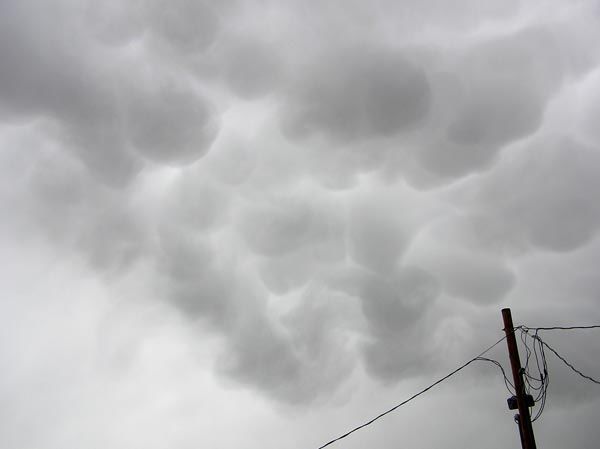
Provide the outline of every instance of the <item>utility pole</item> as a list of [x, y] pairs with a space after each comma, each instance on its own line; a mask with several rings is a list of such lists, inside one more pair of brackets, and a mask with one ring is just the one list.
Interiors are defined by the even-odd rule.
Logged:
[[502, 314], [508, 349], [511, 365], [516, 393], [516, 397], [519, 414], [514, 416], [518, 424], [521, 438], [522, 449], [536, 449], [536, 445], [534, 437], [529, 408], [530, 402], [527, 398], [523, 378], [523, 374], [513, 324], [511, 312], [509, 308], [502, 309]]

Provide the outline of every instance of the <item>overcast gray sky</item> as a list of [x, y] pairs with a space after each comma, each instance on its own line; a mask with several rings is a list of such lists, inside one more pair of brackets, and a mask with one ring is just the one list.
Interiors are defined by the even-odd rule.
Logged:
[[[8, 449], [69, 449], [314, 448], [399, 402], [467, 360], [502, 336], [500, 308], [511, 307], [517, 324], [539, 326], [600, 324], [600, 3], [596, 0], [455, 0], [321, 0], [127, 0], [1, 0], [0, 5], [0, 290], [0, 447]], [[479, 362], [412, 403], [331, 447], [348, 448], [498, 448], [520, 446], [500, 371]], [[546, 410], [534, 426], [539, 448], [596, 447], [600, 438], [600, 387], [575, 375], [549, 353], [550, 383]], [[600, 331], [554, 332], [542, 336], [585, 374], [600, 378]], [[508, 366], [504, 342], [487, 355]]]

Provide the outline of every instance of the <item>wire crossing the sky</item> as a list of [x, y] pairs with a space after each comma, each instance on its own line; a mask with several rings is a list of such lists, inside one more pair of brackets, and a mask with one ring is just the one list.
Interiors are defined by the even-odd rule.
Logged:
[[[595, 383], [600, 384], [598, 380], [584, 374], [576, 368], [555, 350], [539, 337], [539, 331], [568, 330], [576, 330], [599, 329], [600, 325], [573, 326], [529, 327], [521, 325], [514, 328], [513, 332], [520, 330], [522, 334], [521, 339], [526, 351], [525, 380], [529, 390], [537, 391], [535, 402], [540, 402], [540, 408], [533, 421], [540, 417], [545, 406], [549, 378], [544, 347], [552, 352], [573, 371], [582, 377]], [[501, 364], [495, 360], [482, 357], [508, 337], [505, 335], [488, 348], [436, 381], [395, 406], [383, 412], [366, 422], [357, 426], [336, 438], [332, 439], [317, 449], [323, 449], [349, 436], [355, 432], [364, 428], [417, 398], [464, 369], [475, 361], [485, 361], [493, 363], [501, 369], [507, 389], [512, 393], [511, 388], [515, 387], [510, 383]], [[538, 370], [538, 377], [531, 375], [529, 371], [529, 364], [532, 353], [535, 357], [535, 363]], [[534, 344], [532, 350], [527, 343], [527, 336], [532, 337]]]
[[600, 325], [589, 325], [585, 326], [571, 326], [565, 327], [561, 326], [547, 327], [534, 327], [520, 326], [525, 330], [539, 331], [562, 330], [578, 330], [595, 329], [600, 328]]
[[[543, 344], [537, 330], [532, 336], [527, 329], [521, 326], [521, 340], [526, 352], [526, 361], [523, 369], [523, 373], [527, 394], [530, 394], [533, 398], [534, 403], [539, 405], [536, 413], [532, 420], [533, 423], [540, 418], [545, 408], [550, 377], [549, 376], [548, 367]], [[535, 359], [535, 364], [531, 363], [532, 355]], [[537, 375], [531, 372], [537, 368]], [[531, 348], [528, 338], [532, 339]]]
[[597, 380], [591, 377], [584, 374], [580, 371], [577, 369], [562, 356], [554, 349], [549, 345], [546, 342], [542, 341], [542, 344], [555, 354], [562, 362], [566, 364], [569, 368], [582, 377], [591, 381], [597, 384], [600, 384], [600, 381]]
[[496, 360], [483, 357], [479, 357], [474, 360], [477, 361], [484, 361], [492, 363], [500, 369], [504, 380], [505, 385], [510, 394], [513, 395], [515, 394], [515, 387], [512, 383], [508, 378], [504, 369], [504, 368], [501, 363]]
[[468, 366], [472, 363], [482, 358], [482, 356], [506, 339], [506, 335], [492, 345], [480, 353], [446, 375], [402, 402], [385, 411], [368, 421], [354, 428], [342, 435], [326, 443], [317, 449], [322, 449], [334, 443], [347, 437], [353, 433], [361, 429], [370, 425], [381, 418], [390, 413], [410, 402], [430, 390], [434, 387], [448, 379]]
[[[584, 374], [576, 368], [562, 356], [552, 347], [546, 342], [541, 339], [537, 333], [541, 330], [564, 330], [585, 329], [589, 329], [600, 328], [600, 325], [595, 325], [591, 326], [583, 326], [561, 327], [532, 328], [530, 328], [523, 326], [522, 329], [523, 334], [528, 334], [532, 330], [536, 330], [532, 337], [533, 339], [538, 341], [540, 346], [543, 354], [543, 347], [546, 347], [548, 349], [567, 366], [573, 371], [580, 376], [596, 384], [600, 384], [600, 381], [595, 379], [590, 376]], [[526, 345], [527, 351], [528, 349]]]
[[[536, 414], [531, 421], [534, 422], [541, 417], [545, 407], [547, 396], [549, 381], [549, 372], [545, 352], [546, 347], [551, 352], [573, 371], [583, 378], [600, 385], [600, 381], [584, 374], [559, 354], [557, 350], [552, 347], [540, 337], [540, 331], [569, 330], [587, 330], [600, 328], [600, 325], [591, 325], [589, 326], [568, 326], [542, 327], [530, 328], [526, 326], [521, 326], [521, 340], [526, 352], [526, 361], [523, 372], [528, 394], [532, 394], [535, 403], [540, 405]], [[530, 359], [535, 359], [535, 363], [530, 365]], [[537, 373], [531, 372], [537, 368]], [[528, 339], [532, 340], [531, 347]]]

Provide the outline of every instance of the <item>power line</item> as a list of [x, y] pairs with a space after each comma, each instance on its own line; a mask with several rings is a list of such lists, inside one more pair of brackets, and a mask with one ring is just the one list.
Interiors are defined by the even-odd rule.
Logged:
[[546, 327], [530, 328], [526, 326], [521, 326], [522, 332], [526, 334], [532, 330], [536, 330], [532, 338], [538, 341], [542, 351], [544, 346], [552, 352], [566, 365], [572, 370], [580, 376], [597, 384], [600, 384], [600, 381], [593, 378], [584, 374], [576, 368], [562, 356], [553, 348], [539, 337], [538, 332], [548, 330], [568, 330], [591, 329], [600, 328], [600, 325], [591, 325], [587, 326], [580, 326], [558, 327]]
[[[521, 339], [526, 351], [526, 360], [523, 372], [526, 388], [526, 393], [529, 394], [535, 392], [534, 403], [539, 403], [539, 407], [531, 422], [534, 422], [541, 417], [545, 407], [549, 382], [549, 376], [547, 363], [543, 345], [537, 330], [532, 337], [523, 326], [521, 329]], [[538, 373], [537, 377], [531, 374], [532, 369], [529, 364], [533, 354], [535, 358], [535, 368], [537, 368]], [[532, 349], [529, 347], [528, 337], [533, 338]]]
[[553, 348], [545, 342], [540, 340], [542, 344], [548, 348], [551, 351], [564, 363], [572, 370], [579, 375], [584, 378], [593, 382], [600, 385], [600, 381], [597, 380], [591, 377], [584, 374], [576, 368], [570, 363]]
[[[535, 392], [534, 402], [539, 403], [540, 407], [532, 421], [538, 420], [544, 409], [546, 403], [549, 380], [548, 368], [544, 348], [548, 348], [552, 352], [573, 371], [582, 377], [595, 383], [600, 384], [598, 380], [584, 374], [570, 363], [553, 348], [539, 337], [539, 331], [570, 330], [578, 330], [599, 329], [600, 325], [584, 325], [580, 326], [566, 326], [536, 327], [518, 326], [512, 331], [521, 330], [521, 340], [525, 347], [526, 353], [526, 361], [523, 373], [528, 392]], [[366, 422], [354, 428], [319, 447], [318, 449], [323, 449], [370, 425], [427, 392], [434, 387], [448, 379], [476, 361], [486, 361], [494, 364], [501, 369], [505, 384], [510, 393], [514, 386], [507, 377], [503, 367], [497, 360], [481, 357], [507, 338], [506, 335], [476, 356], [472, 358], [427, 387], [421, 390], [402, 402], [383, 412]], [[534, 357], [536, 367], [538, 376], [531, 374], [530, 361]], [[527, 337], [532, 338], [533, 342], [530, 348]], [[533, 336], [528, 332], [533, 331]]]
[[[539, 332], [545, 330], [560, 330], [591, 329], [599, 327], [595, 326], [546, 327], [534, 328], [530, 328], [526, 326], [521, 326], [521, 339], [526, 351], [526, 361], [523, 371], [528, 394], [535, 392], [534, 402], [539, 404], [539, 408], [532, 422], [536, 421], [542, 414], [546, 404], [549, 381], [549, 372], [545, 352], [545, 348], [549, 349], [553, 353], [572, 370], [580, 376], [599, 385], [600, 381], [584, 374], [569, 362], [539, 336]], [[535, 367], [538, 373], [537, 376], [531, 373], [530, 361], [532, 354], [535, 359]], [[528, 338], [533, 339], [532, 348], [530, 348]]]
[[520, 326], [525, 330], [543, 331], [560, 330], [578, 330], [593, 329], [600, 328], [600, 325], [586, 325], [582, 326], [568, 326], [540, 327], [534, 327]]
[[501, 363], [496, 360], [483, 357], [479, 357], [474, 360], [479, 361], [486, 361], [491, 363], [497, 366], [501, 371], [505, 385], [510, 394], [513, 395], [515, 394], [514, 389], [515, 391], [515, 388], [511, 381], [508, 378], [504, 369], [504, 368]]
[[451, 377], [468, 366], [475, 361], [476, 361], [500, 343], [506, 339], [506, 335], [492, 345], [480, 353], [446, 375], [430, 385], [402, 402], [383, 412], [366, 422], [354, 428], [340, 436], [326, 443], [317, 449], [322, 449], [334, 443], [347, 437], [353, 433], [370, 425], [381, 418], [415, 399], [430, 390], [434, 387]]

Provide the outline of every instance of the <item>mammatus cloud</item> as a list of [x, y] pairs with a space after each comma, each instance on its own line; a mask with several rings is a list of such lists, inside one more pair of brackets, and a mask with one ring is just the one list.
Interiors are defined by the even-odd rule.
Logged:
[[188, 90], [166, 87], [156, 91], [144, 92], [138, 92], [127, 108], [127, 121], [129, 128], [131, 142], [141, 155], [149, 159], [162, 163], [189, 163], [201, 158], [208, 150], [217, 133], [217, 125], [210, 113], [210, 107], [192, 90]]
[[292, 89], [283, 111], [284, 129], [292, 137], [302, 138], [316, 133], [344, 142], [349, 142], [393, 135], [416, 126], [427, 116], [430, 102], [430, 91], [425, 73], [392, 49], [360, 48], [336, 49], [336, 53], [322, 56], [315, 62], [315, 67], [308, 70]]
[[[570, 8], [553, 7], [550, 2], [460, 2], [450, 10], [439, 2], [324, 2], [317, 7], [298, 2], [213, 2], [144, 0], [95, 3], [55, 0], [47, 3], [4, 1], [0, 7], [0, 141], [3, 148], [1, 198], [13, 212], [2, 228], [7, 235], [47, 242], [58, 254], [79, 259], [106, 285], [143, 284], [146, 308], [158, 304], [178, 314], [194, 335], [215, 337], [219, 350], [207, 368], [280, 403], [307, 405], [330, 397], [358, 372], [391, 385], [439, 369], [446, 354], [462, 356], [485, 332], [463, 323], [512, 303], [529, 311], [543, 304], [551, 321], [553, 311], [590, 308], [598, 286], [589, 268], [598, 262], [600, 139], [597, 123], [599, 94], [598, 9], [594, 2], [578, 2]], [[561, 297], [579, 291], [569, 308]], [[569, 312], [574, 321], [590, 316]], [[543, 292], [548, 302], [530, 298]]]

